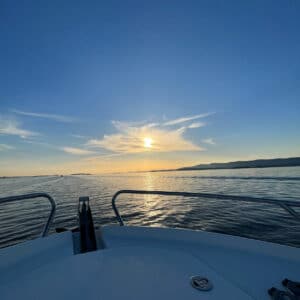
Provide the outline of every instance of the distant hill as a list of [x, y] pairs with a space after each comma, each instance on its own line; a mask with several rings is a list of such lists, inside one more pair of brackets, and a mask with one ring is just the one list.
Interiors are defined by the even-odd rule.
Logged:
[[180, 168], [176, 170], [199, 170], [222, 169], [229, 169], [252, 168], [258, 168], [277, 167], [300, 166], [300, 157], [295, 157], [291, 158], [287, 158], [265, 159], [261, 159], [246, 161], [239, 161], [224, 163], [219, 163], [201, 164], [194, 166]]
[[87, 173], [72, 173], [74, 174], [69, 174], [75, 176], [79, 175], [83, 175], [88, 176], [93, 174]]

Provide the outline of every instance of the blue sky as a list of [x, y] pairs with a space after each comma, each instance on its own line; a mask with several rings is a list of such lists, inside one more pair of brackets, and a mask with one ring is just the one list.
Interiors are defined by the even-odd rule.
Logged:
[[[0, 175], [27, 175], [83, 171], [99, 173], [104, 172], [176, 167], [204, 162], [225, 161], [244, 159], [300, 156], [299, 127], [300, 97], [300, 5], [298, 1], [50, 1], [0, 1]], [[151, 139], [150, 147], [145, 147], [145, 138]]]

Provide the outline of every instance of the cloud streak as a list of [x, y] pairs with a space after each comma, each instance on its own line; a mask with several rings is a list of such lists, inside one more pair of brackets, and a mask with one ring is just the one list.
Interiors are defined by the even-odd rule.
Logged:
[[95, 154], [95, 152], [90, 150], [80, 148], [70, 147], [64, 147], [60, 149], [69, 154], [76, 155], [88, 155]]
[[0, 151], [5, 151], [14, 149], [16, 148], [10, 145], [4, 144], [0, 144]]
[[90, 137], [82, 135], [76, 134], [71, 134], [70, 136], [74, 138], [81, 139], [86, 139], [90, 138]]
[[203, 127], [206, 125], [204, 122], [194, 122], [196, 123], [191, 123], [191, 124], [186, 127], [190, 129], [191, 129]]
[[213, 138], [206, 138], [208, 139], [203, 139], [202, 142], [210, 145], [215, 145], [216, 144]]
[[207, 117], [215, 113], [205, 113], [203, 114], [199, 114], [194, 116], [184, 117], [179, 118], [171, 120], [168, 121], [163, 123], [164, 126], [169, 126], [176, 125], [190, 121], [192, 121], [198, 119]]
[[15, 120], [13, 120], [2, 118], [0, 115], [0, 135], [13, 135], [18, 136], [24, 139], [34, 136], [39, 135], [37, 132], [35, 132], [21, 128], [20, 126], [21, 126], [19, 122]]
[[82, 155], [80, 156], [96, 154], [97, 152], [83, 148], [72, 147], [66, 146], [62, 147], [55, 145], [50, 144], [46, 142], [37, 141], [33, 140], [27, 140], [24, 142], [28, 143], [44, 147], [55, 150], [62, 151], [69, 154], [76, 155]]
[[17, 114], [20, 115], [32, 117], [38, 118], [49, 119], [54, 121], [67, 123], [71, 123], [76, 121], [76, 119], [68, 116], [54, 114], [40, 113], [32, 112], [17, 110], [13, 109], [12, 112]]
[[[129, 154], [151, 152], [165, 152], [188, 151], [199, 151], [204, 150], [202, 147], [189, 140], [184, 137], [185, 130], [199, 128], [205, 126], [205, 122], [189, 122], [191, 121], [211, 115], [209, 114], [202, 114], [193, 116], [180, 118], [161, 123], [149, 123], [143, 122], [139, 123], [129, 122], [111, 121], [118, 133], [108, 135], [104, 135], [104, 137], [100, 139], [89, 139], [86, 146], [94, 148], [100, 148], [114, 153]], [[151, 139], [151, 147], [145, 148], [144, 143], [145, 138]], [[185, 126], [177, 127], [183, 123]], [[170, 128], [165, 126], [173, 126]]]

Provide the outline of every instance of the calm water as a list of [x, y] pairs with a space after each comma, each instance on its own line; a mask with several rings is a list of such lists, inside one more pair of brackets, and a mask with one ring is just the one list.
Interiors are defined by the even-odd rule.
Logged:
[[[279, 199], [300, 200], [300, 166], [292, 168], [276, 168], [232, 170], [192, 171], [147, 173], [133, 173], [122, 175], [98, 176], [71, 176], [25, 177], [0, 179], [0, 197], [33, 192], [46, 192], [53, 196], [57, 204], [57, 210], [55, 220], [51, 232], [57, 227], [75, 227], [77, 223], [77, 209], [78, 197], [84, 195], [90, 196], [95, 224], [107, 224], [116, 223], [111, 206], [111, 197], [119, 189], [142, 189], [218, 193], [264, 197]], [[142, 196], [129, 196], [125, 195], [120, 198], [119, 203], [120, 210], [127, 224], [164, 227], [178, 227], [226, 233], [275, 242], [300, 247], [300, 227], [299, 223], [278, 207], [260, 204], [225, 202], [220, 200], [176, 197]], [[46, 202], [36, 199], [23, 202], [0, 205], [0, 248], [36, 237], [41, 232], [48, 213], [49, 206]]]

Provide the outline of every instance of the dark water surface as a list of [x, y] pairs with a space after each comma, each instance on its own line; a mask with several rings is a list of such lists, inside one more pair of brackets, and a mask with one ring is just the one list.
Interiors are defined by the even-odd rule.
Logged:
[[[84, 195], [90, 196], [92, 209], [96, 225], [117, 223], [111, 207], [111, 199], [113, 194], [120, 189], [135, 189], [218, 193], [300, 201], [300, 167], [280, 168], [225, 170], [193, 171], [142, 173], [134, 173], [118, 175], [94, 176], [65, 176], [29, 177], [7, 178], [0, 179], [0, 197], [35, 192], [45, 192], [53, 196], [57, 204], [57, 210], [54, 223], [51, 229], [51, 233], [58, 227], [66, 227], [71, 228], [77, 225], [77, 211], [78, 197]], [[300, 224], [279, 207], [270, 205], [247, 203], [226, 202], [221, 200], [192, 198], [152, 196], [148, 195], [122, 195], [118, 201], [120, 211], [127, 225], [138, 225], [164, 227], [176, 227], [219, 232], [300, 247]], [[0, 206], [0, 248], [37, 237], [42, 230], [49, 211], [49, 204], [41, 198], [22, 202], [5, 204]]]

